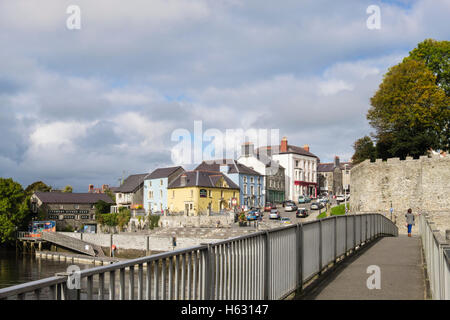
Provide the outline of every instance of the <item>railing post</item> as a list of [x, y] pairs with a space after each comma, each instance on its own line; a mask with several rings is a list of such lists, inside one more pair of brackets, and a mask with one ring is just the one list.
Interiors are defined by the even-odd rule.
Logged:
[[322, 219], [320, 219], [319, 222], [319, 275], [322, 274], [323, 264], [322, 258], [323, 246], [323, 232]]
[[206, 263], [205, 267], [206, 273], [203, 292], [205, 293], [205, 300], [210, 300], [212, 296], [212, 292], [213, 286], [212, 287], [213, 279], [213, 272], [212, 263], [213, 265], [212, 257], [212, 255], [213, 257], [211, 244], [207, 243], [206, 258]]
[[301, 223], [297, 224], [296, 233], [296, 243], [297, 265], [296, 280], [297, 288], [297, 292], [300, 293], [303, 289], [303, 235], [303, 225], [304, 224]]
[[353, 251], [356, 251], [356, 215], [351, 216], [353, 217]]
[[263, 298], [264, 296], [264, 300], [269, 300], [270, 282], [270, 254], [271, 256], [270, 247], [270, 234], [267, 230], [265, 233], [266, 237], [265, 238], [265, 258], [264, 279], [264, 290], [263, 288], [264, 293]]
[[344, 254], [347, 255], [348, 247], [347, 243], [348, 243], [348, 215], [343, 216], [345, 217], [345, 242], [344, 240], [345, 244], [345, 250]]
[[337, 260], [337, 226], [338, 216], [334, 216], [334, 260], [335, 264]]

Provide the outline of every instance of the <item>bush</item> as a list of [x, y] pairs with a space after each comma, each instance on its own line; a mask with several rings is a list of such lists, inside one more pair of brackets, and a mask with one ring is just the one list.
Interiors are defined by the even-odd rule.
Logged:
[[149, 225], [149, 229], [152, 230], [156, 227], [160, 226], [159, 225], [160, 216], [158, 215], [149, 215], [148, 218]]

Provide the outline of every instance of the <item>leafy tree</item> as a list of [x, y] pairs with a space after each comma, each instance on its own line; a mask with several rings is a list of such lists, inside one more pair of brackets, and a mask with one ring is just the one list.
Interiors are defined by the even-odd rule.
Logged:
[[105, 194], [106, 194], [110, 197], [112, 201], [116, 202], [116, 197], [112, 190], [108, 188], [108, 189], [105, 190]]
[[152, 230], [157, 227], [159, 226], [160, 215], [149, 215], [148, 218], [148, 226], [150, 230]]
[[27, 224], [30, 217], [30, 212], [26, 194], [21, 185], [10, 178], [8, 179], [0, 178], [0, 243], [1, 243], [13, 240], [16, 227], [19, 228], [23, 227]]
[[424, 62], [427, 67], [431, 70], [436, 77], [436, 84], [442, 88], [443, 88], [447, 96], [450, 96], [450, 41], [438, 41], [431, 39], [427, 39], [418, 44], [417, 48], [413, 49], [405, 60], [409, 60], [411, 59]]
[[371, 138], [367, 136], [364, 137], [359, 139], [354, 143], [353, 147], [355, 151], [354, 155], [352, 157], [352, 161], [355, 165], [367, 159], [374, 161], [376, 157], [376, 150], [373, 142]]
[[37, 191], [46, 192], [50, 192], [52, 189], [52, 187], [47, 185], [43, 182], [42, 181], [38, 181], [29, 185], [25, 190], [25, 191], [27, 195], [31, 195], [35, 192]]
[[73, 190], [72, 186], [68, 185], [67, 185], [62, 192], [68, 193], [72, 193], [73, 191]]
[[105, 214], [105, 213], [109, 213], [110, 211], [111, 204], [108, 203], [102, 200], [100, 200], [96, 202], [94, 206], [96, 211], [96, 215]]
[[372, 127], [376, 130], [375, 137], [377, 141], [382, 141], [389, 144], [384, 150], [391, 156], [404, 157], [408, 155], [417, 157], [426, 153], [429, 148], [438, 149], [444, 149], [448, 147], [449, 141], [444, 138], [448, 133], [450, 114], [450, 101], [443, 89], [436, 85], [436, 76], [425, 66], [424, 62], [408, 59], [389, 69], [376, 93], [371, 99], [371, 107], [368, 112], [367, 117]]
[[123, 230], [124, 226], [128, 224], [130, 220], [131, 216], [131, 213], [129, 209], [124, 208], [120, 208], [119, 211], [117, 219], [117, 225], [119, 226], [120, 230]]

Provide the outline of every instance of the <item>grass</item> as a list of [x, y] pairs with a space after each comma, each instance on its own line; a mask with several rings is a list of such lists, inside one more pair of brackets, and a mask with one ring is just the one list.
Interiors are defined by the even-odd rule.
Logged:
[[[344, 215], [345, 213], [344, 204], [342, 204], [331, 208], [331, 212], [330, 216]], [[326, 211], [323, 212], [317, 216], [317, 219], [321, 219], [327, 217]], [[349, 208], [349, 204], [347, 202], [347, 208]]]

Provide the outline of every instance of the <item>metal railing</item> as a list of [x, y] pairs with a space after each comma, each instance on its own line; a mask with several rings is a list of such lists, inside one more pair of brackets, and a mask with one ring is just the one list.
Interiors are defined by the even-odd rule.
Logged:
[[419, 227], [427, 268], [427, 272], [429, 280], [432, 299], [439, 300], [450, 300], [450, 242], [441, 235], [438, 230], [433, 230], [433, 223], [428, 221], [426, 214], [422, 214], [419, 218]]
[[164, 300], [179, 299], [183, 300], [212, 299], [267, 299], [272, 300], [285, 298], [321, 272], [328, 266], [369, 241], [380, 236], [398, 236], [398, 229], [389, 219], [379, 214], [354, 215], [336, 216], [305, 223], [300, 223], [211, 243], [93, 268], [80, 271], [79, 275], [81, 280], [79, 289], [67, 289], [67, 275], [58, 276], [2, 289], [0, 289], [0, 299], [99, 299], [139, 299]]

